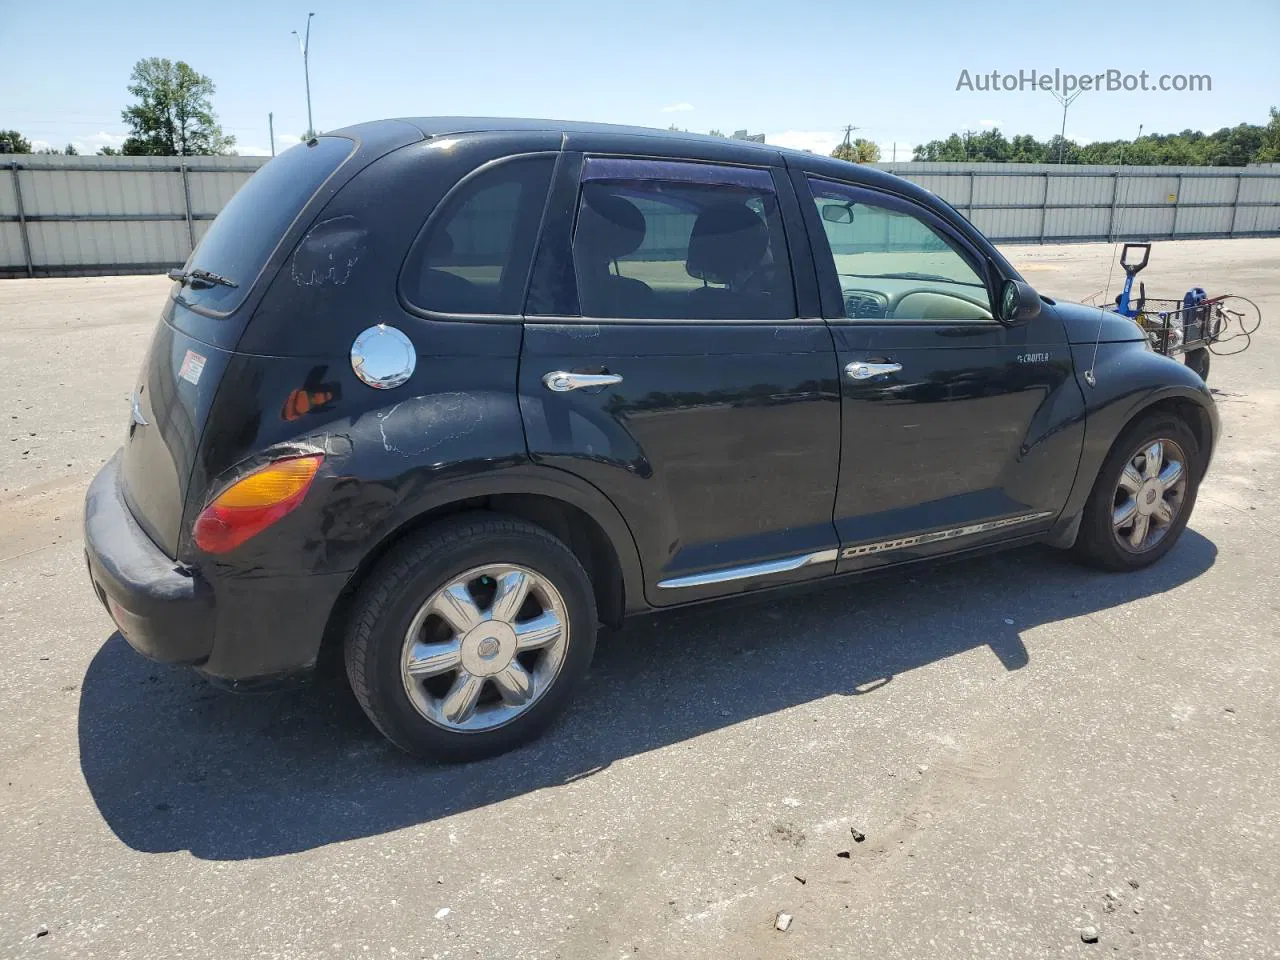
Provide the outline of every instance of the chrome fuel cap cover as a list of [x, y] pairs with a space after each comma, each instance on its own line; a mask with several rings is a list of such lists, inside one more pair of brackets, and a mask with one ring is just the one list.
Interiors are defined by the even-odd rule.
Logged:
[[416, 366], [416, 350], [411, 340], [397, 328], [379, 324], [366, 329], [357, 336], [351, 350], [351, 362], [354, 373], [366, 384], [376, 389], [390, 389], [400, 386], [410, 378]]

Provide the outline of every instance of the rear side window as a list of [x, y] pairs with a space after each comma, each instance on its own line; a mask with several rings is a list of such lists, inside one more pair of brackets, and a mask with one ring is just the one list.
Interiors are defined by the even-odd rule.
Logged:
[[573, 245], [574, 262], [582, 315], [604, 318], [720, 320], [773, 320], [794, 318], [796, 310], [785, 240], [772, 178], [767, 170], [673, 161], [591, 158], [586, 161]]
[[237, 286], [188, 284], [182, 288], [181, 299], [202, 309], [220, 313], [232, 311], [240, 304], [290, 225], [318, 189], [353, 151], [354, 141], [340, 137], [321, 137], [314, 141], [297, 145], [266, 164], [245, 183], [218, 215], [188, 262], [187, 268], [211, 271], [234, 282]]
[[427, 224], [410, 253], [401, 276], [401, 291], [406, 303], [427, 311], [468, 315], [519, 315], [522, 310], [524, 293], [555, 158], [549, 155], [516, 158], [482, 170], [453, 191]]

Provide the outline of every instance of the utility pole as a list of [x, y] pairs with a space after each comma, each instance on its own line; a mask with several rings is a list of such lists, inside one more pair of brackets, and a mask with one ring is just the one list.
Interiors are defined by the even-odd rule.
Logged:
[[308, 119], [308, 129], [304, 139], [314, 138], [315, 132], [312, 117], [312, 113], [309, 80], [309, 36], [311, 21], [315, 13], [309, 11], [305, 31], [305, 37], [298, 34], [296, 30], [290, 32], [298, 38], [304, 62], [304, 75], [306, 87], [306, 95]]
[[[1140, 124], [1138, 130], [1136, 138], [1135, 136], [1134, 145], [1136, 146], [1137, 141], [1141, 139], [1143, 128], [1143, 124]], [[1122, 143], [1119, 161], [1120, 166], [1124, 166], [1124, 156], [1125, 148], [1123, 143]]]
[[1063, 106], [1063, 116], [1060, 136], [1058, 164], [1064, 163], [1065, 139], [1065, 130], [1067, 115], [1067, 108], [1085, 91], [1082, 89], [1068, 96], [1061, 94], [1056, 91], [1050, 91], [1052, 96]]
[[273, 113], [269, 112], [268, 116], [269, 126], [269, 133], [271, 149], [271, 155], [273, 158], [276, 154], [275, 149], [273, 117]]

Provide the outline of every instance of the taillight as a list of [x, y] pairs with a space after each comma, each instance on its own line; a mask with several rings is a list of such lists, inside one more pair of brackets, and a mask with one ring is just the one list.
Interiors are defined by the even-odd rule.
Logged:
[[201, 513], [194, 524], [193, 538], [202, 551], [215, 554], [229, 551], [285, 516], [302, 502], [324, 458], [319, 454], [275, 461], [244, 477], [221, 492]]

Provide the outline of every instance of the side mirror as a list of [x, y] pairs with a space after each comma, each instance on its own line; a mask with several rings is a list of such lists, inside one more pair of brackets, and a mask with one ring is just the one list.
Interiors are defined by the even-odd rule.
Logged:
[[847, 204], [833, 203], [827, 203], [822, 208], [822, 218], [826, 221], [834, 223], [849, 224], [854, 220], [852, 206]]
[[1001, 293], [1001, 300], [998, 318], [1004, 324], [1011, 325], [1024, 323], [1039, 315], [1041, 311], [1041, 297], [1028, 283], [1012, 280], [1005, 280]]

